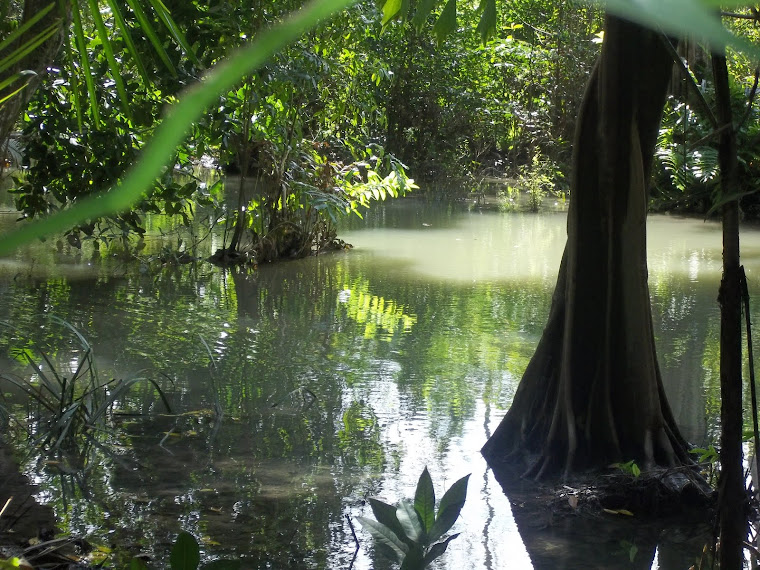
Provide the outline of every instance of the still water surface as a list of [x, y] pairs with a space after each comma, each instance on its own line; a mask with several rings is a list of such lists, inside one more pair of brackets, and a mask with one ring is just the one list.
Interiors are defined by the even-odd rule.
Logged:
[[[152, 387], [142, 384], [121, 404], [107, 443], [112, 452], [90, 462], [86, 476], [72, 474], [79, 465], [51, 464], [30, 457], [27, 467], [69, 531], [91, 535], [94, 541], [153, 553], [162, 561], [175, 534], [183, 528], [202, 538], [206, 559], [242, 560], [242, 568], [389, 568], [372, 550], [370, 538], [355, 524], [361, 545], [357, 553], [348, 518], [372, 515], [365, 498], [376, 495], [390, 502], [412, 496], [419, 473], [428, 466], [439, 494], [461, 476], [471, 473], [467, 503], [454, 530], [460, 533], [436, 569], [629, 568], [633, 544], [636, 568], [687, 568], [702, 549], [687, 536], [662, 535], [631, 526], [621, 534], [606, 531], [611, 523], [600, 520], [598, 528], [554, 529], [539, 534], [516, 526], [512, 506], [478, 452], [503, 415], [542, 331], [565, 239], [565, 214], [506, 214], [407, 200], [379, 207], [341, 234], [354, 250], [268, 266], [248, 275], [224, 272], [205, 264], [156, 271], [149, 265], [133, 271], [112, 260], [79, 258], [76, 253], [47, 243], [0, 263], [1, 319], [13, 325], [0, 336], [2, 369], [29, 375], [7, 355], [30, 339], [45, 349], [61, 367], [74, 366], [81, 351], [66, 330], [43, 317], [51, 313], [73, 324], [92, 344], [102, 378], [152, 377], [164, 388], [174, 409], [167, 415]], [[718, 309], [716, 300], [720, 269], [720, 226], [699, 220], [654, 216], [649, 221], [650, 285], [660, 361], [670, 402], [687, 438], [700, 446], [715, 440], [718, 406]], [[741, 242], [751, 290], [760, 291], [760, 230], [745, 228]]]

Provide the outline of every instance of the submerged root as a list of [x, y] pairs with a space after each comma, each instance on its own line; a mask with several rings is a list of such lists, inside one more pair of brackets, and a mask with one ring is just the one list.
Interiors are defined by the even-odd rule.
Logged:
[[526, 480], [516, 464], [493, 466], [495, 475], [510, 500], [518, 499], [537, 501], [555, 514], [583, 514], [597, 515], [623, 512], [627, 515], [642, 518], [658, 518], [679, 515], [690, 509], [711, 513], [718, 496], [694, 466], [650, 469], [636, 476], [624, 472], [616, 466], [611, 466], [607, 471], [576, 474], [560, 479], [539, 482]]

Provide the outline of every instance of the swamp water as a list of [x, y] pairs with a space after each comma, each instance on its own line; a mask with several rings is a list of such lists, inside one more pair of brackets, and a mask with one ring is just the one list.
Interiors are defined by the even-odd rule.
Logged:
[[[154, 387], [139, 383], [119, 405], [111, 431], [102, 442], [109, 452], [92, 455], [84, 465], [69, 457], [52, 463], [31, 456], [25, 467], [68, 531], [90, 536], [92, 542], [155, 555], [162, 568], [172, 540], [182, 528], [200, 538], [205, 560], [241, 560], [240, 568], [389, 568], [372, 550], [370, 537], [355, 523], [360, 543], [358, 554], [347, 517], [372, 516], [366, 497], [377, 496], [391, 503], [412, 495], [423, 466], [430, 470], [438, 496], [457, 479], [471, 472], [466, 505], [453, 531], [461, 533], [435, 567], [443, 569], [618, 568], [688, 568], [700, 554], [703, 541], [685, 530], [667, 532], [602, 518], [592, 527], [571, 524], [537, 533], [543, 523], [517, 529], [512, 506], [478, 452], [507, 409], [544, 325], [565, 239], [565, 214], [502, 214], [407, 200], [381, 205], [340, 234], [354, 250], [261, 267], [250, 275], [225, 272], [205, 263], [174, 268], [129, 270], [109, 259], [94, 262], [48, 242], [0, 263], [1, 320], [12, 325], [0, 331], [1, 370], [28, 377], [32, 373], [9, 358], [10, 350], [36, 343], [60, 368], [75, 367], [82, 351], [68, 330], [43, 316], [52, 314], [74, 325], [91, 343], [101, 378], [151, 377], [163, 388], [173, 409], [168, 415]], [[718, 291], [721, 238], [718, 224], [654, 215], [649, 222], [650, 286], [660, 362], [670, 401], [687, 439], [701, 446], [715, 440], [718, 409]], [[760, 230], [745, 228], [741, 245], [751, 293], [760, 293]], [[24, 413], [23, 399], [10, 396], [17, 413]]]

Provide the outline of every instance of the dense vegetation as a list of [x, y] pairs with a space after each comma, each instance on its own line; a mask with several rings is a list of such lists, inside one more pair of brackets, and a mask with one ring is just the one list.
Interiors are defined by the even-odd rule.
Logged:
[[[200, 213], [226, 224], [225, 243], [214, 259], [221, 263], [300, 256], [329, 247], [343, 247], [334, 227], [338, 216], [359, 211], [373, 199], [402, 194], [412, 187], [407, 172], [432, 192], [449, 189], [482, 191], [484, 182], [506, 178], [514, 188], [529, 192], [531, 209], [539, 209], [542, 195], [550, 190], [565, 197], [577, 108], [603, 36], [600, 11], [568, 1], [518, 0], [498, 11], [495, 32], [488, 37], [479, 26], [481, 10], [461, 4], [456, 15], [460, 31], [443, 42], [435, 14], [403, 26], [393, 21], [382, 26], [383, 13], [374, 1], [361, 2], [283, 51], [229, 92], [195, 125], [191, 137], [175, 156], [174, 166], [133, 211], [71, 227], [66, 237], [77, 247], [85, 238], [106, 245], [116, 238], [130, 250], [145, 231], [145, 214], [165, 213], [186, 222]], [[25, 218], [35, 218], [64, 207], [119, 181], [162, 118], [162, 110], [209, 68], [300, 2], [166, 2], [165, 8], [146, 2], [108, 3], [100, 18], [90, 10], [71, 10], [71, 28], [38, 78], [24, 90], [31, 99], [11, 138], [2, 142], [6, 160], [25, 166], [13, 189], [16, 206]], [[702, 94], [697, 97], [676, 72], [658, 146], [652, 207], [708, 212], [717, 180], [717, 151], [707, 134], [713, 126], [707, 106], [714, 95], [703, 49], [690, 43], [680, 51]], [[754, 189], [758, 121], [745, 96], [754, 78], [749, 59], [735, 55], [730, 66], [737, 113], [746, 115], [740, 129], [742, 182], [745, 193]], [[196, 176], [199, 164], [212, 165], [240, 181], [227, 185], [228, 200]], [[26, 4], [9, 2], [0, 37], [10, 38], [21, 25]], [[4, 88], [1, 104], [8, 113], [18, 82]], [[738, 19], [737, 30], [746, 35], [757, 34], [750, 20]], [[747, 215], [757, 214], [757, 200], [749, 195], [743, 200]]]
[[[534, 357], [540, 383], [512, 408], [535, 419], [532, 407], [537, 401], [545, 412], [553, 403], [545, 394], [564, 394], [563, 403], [539, 417], [537, 437], [527, 442], [543, 454], [537, 473], [606, 465], [632, 455], [648, 468], [691, 464], [664, 399], [655, 356], [646, 277], [645, 218], [650, 173], [657, 173], [652, 206], [703, 211], [725, 202], [744, 196], [745, 212], [753, 212], [757, 123], [752, 104], [757, 84], [747, 89], [749, 62], [734, 56], [730, 82], [724, 56], [712, 52], [710, 75], [699, 47], [684, 43], [679, 58], [665, 37], [608, 14], [601, 58], [590, 72], [602, 26], [597, 12], [568, 4], [515, 2], [484, 30], [483, 15], [496, 4], [487, 0], [477, 11], [460, 4], [464, 32], [445, 44], [434, 45], [456, 27], [456, 0], [450, 0], [434, 22], [422, 8], [411, 18], [413, 26], [387, 25], [389, 6], [399, 11], [401, 1], [385, 2], [382, 14], [373, 3], [359, 3], [333, 21], [302, 36], [220, 95], [173, 157], [173, 164], [133, 210], [82, 222], [67, 231], [68, 242], [78, 247], [85, 238], [106, 245], [116, 238], [128, 249], [139, 247], [148, 214], [165, 214], [188, 222], [201, 213], [225, 224], [223, 243], [211, 260], [223, 264], [297, 257], [331, 247], [345, 247], [334, 229], [339, 215], [359, 213], [371, 200], [400, 195], [414, 187], [406, 171], [429, 183], [447, 180], [475, 188], [485, 180], [514, 178], [531, 192], [534, 210], [547, 188], [573, 193], [577, 205], [570, 218], [568, 247], [545, 337], [549, 355]], [[151, 134], [164, 122], [163, 110], [185, 87], [202, 81], [205, 72], [299, 3], [187, 4], [89, 1], [89, 12], [62, 1], [60, 13], [27, 0], [23, 7], [9, 4], [1, 48], [11, 54], [0, 62], [0, 103], [6, 105], [0, 140], [9, 156], [20, 155], [25, 171], [15, 179], [16, 205], [25, 218], [36, 218], [79, 202], [105, 186], [117, 186]], [[195, 167], [205, 162], [239, 178], [235, 197], [225, 196], [196, 177]], [[658, 396], [629, 417], [630, 403], [639, 393]], [[737, 301], [738, 237], [729, 297]], [[12, 139], [8, 125], [18, 114], [23, 131]], [[40, 46], [35, 70], [19, 67]], [[738, 301], [729, 308], [722, 295], [723, 308], [738, 322]], [[622, 391], [613, 364], [629, 374]], [[738, 236], [737, 208], [726, 226]], [[673, 61], [685, 63], [668, 87]], [[588, 438], [577, 463], [577, 434]], [[574, 413], [589, 402], [590, 421]], [[573, 170], [569, 189], [560, 182], [568, 168]], [[645, 362], [640, 371], [625, 358]], [[583, 315], [583, 327], [576, 327], [575, 315]], [[572, 157], [569, 142], [572, 132], [576, 136]], [[589, 90], [579, 91], [590, 73]], [[655, 425], [657, 448], [650, 444]], [[731, 546], [722, 533], [723, 551]]]

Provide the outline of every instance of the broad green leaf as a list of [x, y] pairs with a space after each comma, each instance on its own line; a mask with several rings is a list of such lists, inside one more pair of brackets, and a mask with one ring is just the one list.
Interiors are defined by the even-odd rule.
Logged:
[[450, 536], [445, 541], [434, 544], [427, 553], [424, 558], [422, 568], [429, 566], [432, 562], [443, 554], [444, 554], [448, 546], [451, 541], [459, 536], [459, 532], [455, 534]]
[[415, 544], [419, 544], [423, 542], [425, 537], [425, 530], [418, 514], [412, 502], [408, 500], [402, 500], [399, 505], [396, 511], [396, 515], [400, 524], [403, 529], [406, 536]]
[[[84, 220], [97, 218], [126, 209], [141, 198], [168, 164], [177, 146], [183, 141], [192, 125], [200, 118], [207, 107], [214, 102], [219, 95], [228, 91], [244, 76], [258, 68], [276, 52], [295, 40], [322, 20], [351, 4], [355, 0], [314, 0], [273, 27], [260, 33], [255, 41], [246, 45], [214, 67], [199, 84], [195, 85], [183, 93], [178, 103], [168, 110], [168, 114], [144, 148], [139, 161], [127, 173], [121, 184], [83, 200], [73, 207], [59, 212], [41, 220], [25, 224], [22, 228], [0, 236], [0, 255], [10, 252], [22, 244], [34, 239], [69, 229]], [[73, 5], [77, 0], [72, 0], [72, 11], [75, 21], [77, 12]], [[83, 54], [83, 71], [87, 57]], [[91, 80], [88, 67], [85, 76]]]
[[481, 11], [481, 16], [477, 28], [477, 30], [480, 35], [482, 44], [485, 44], [491, 36], [495, 33], [496, 29], [497, 14], [496, 9], [496, 0], [482, 0], [478, 11]]
[[403, 560], [409, 548], [392, 530], [385, 525], [374, 520], [364, 517], [356, 517], [360, 523], [373, 537], [378, 543], [392, 550], [399, 562]]
[[428, 17], [436, 4], [436, 0], [420, 0], [417, 4], [415, 14], [411, 21], [412, 25], [419, 31], [422, 29]]
[[132, 558], [129, 566], [129, 570], [148, 570], [148, 567], [145, 562], [138, 558]]
[[421, 519], [426, 533], [430, 532], [435, 521], [435, 494], [432, 479], [426, 466], [419, 479], [415, 494], [414, 507]]
[[424, 568], [422, 547], [419, 545], [409, 551], [403, 561], [400, 570], [420, 570]]
[[721, 51], [728, 45], [756, 59], [760, 59], [760, 47], [754, 45], [746, 39], [735, 36], [722, 25], [713, 8], [695, 0], [614, 0], [591, 1], [601, 5], [611, 12], [621, 17], [638, 23], [655, 30], [659, 30], [678, 36], [695, 35], [708, 42], [714, 51]]
[[170, 554], [170, 564], [171, 570], [196, 570], [200, 563], [200, 551], [198, 543], [194, 536], [185, 531], [181, 531], [177, 538]]
[[406, 539], [407, 538], [403, 529], [397, 517], [396, 507], [374, 498], [370, 498], [369, 501], [374, 515], [377, 521], [389, 527], [396, 535], [402, 539]]
[[397, 16], [398, 16], [402, 6], [402, 0], [386, 0], [383, 6], [383, 12], [382, 25], [384, 25]]
[[438, 40], [439, 44], [443, 42], [447, 36], [455, 30], [457, 26], [457, 21], [456, 8], [457, 0], [448, 0], [444, 8], [434, 26], [433, 30]]
[[466, 499], [469, 474], [454, 483], [444, 495], [441, 500], [435, 522], [428, 538], [431, 542], [436, 540], [448, 531], [452, 527], [459, 515]]

